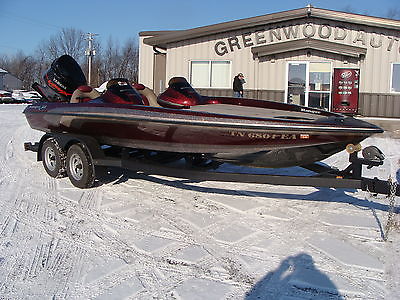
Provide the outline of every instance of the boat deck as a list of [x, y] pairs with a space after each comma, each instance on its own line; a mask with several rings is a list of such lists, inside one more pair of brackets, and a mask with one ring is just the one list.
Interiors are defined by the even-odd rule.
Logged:
[[207, 104], [205, 105], [201, 105], [193, 106], [189, 109], [193, 111], [212, 113], [228, 115], [243, 116], [247, 117], [268, 118], [284, 119], [299, 120], [312, 121], [321, 118], [321, 115], [303, 112], [285, 111], [274, 109], [254, 107], [242, 106], [226, 104]]

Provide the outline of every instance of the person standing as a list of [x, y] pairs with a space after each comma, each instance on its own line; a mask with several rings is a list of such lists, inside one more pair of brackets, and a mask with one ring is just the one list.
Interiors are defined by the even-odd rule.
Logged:
[[234, 77], [233, 86], [233, 93], [234, 97], [241, 98], [243, 98], [243, 84], [245, 83], [244, 76], [242, 73], [240, 73]]

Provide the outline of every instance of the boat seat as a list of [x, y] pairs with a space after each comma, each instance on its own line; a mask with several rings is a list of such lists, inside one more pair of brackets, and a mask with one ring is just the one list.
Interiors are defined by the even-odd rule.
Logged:
[[157, 97], [153, 91], [149, 88], [141, 84], [139, 84], [137, 83], [132, 86], [141, 94], [142, 98], [144, 98], [144, 102], [150, 106], [153, 106], [160, 107], [160, 106], [157, 101]]
[[71, 97], [70, 103], [77, 103], [86, 102], [93, 99], [100, 97], [101, 94], [96, 90], [89, 86], [83, 85], [81, 86], [79, 86], [73, 93]]

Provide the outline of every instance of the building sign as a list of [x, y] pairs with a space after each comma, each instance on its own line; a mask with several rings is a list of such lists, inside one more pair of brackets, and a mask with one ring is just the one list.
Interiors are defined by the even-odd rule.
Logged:
[[399, 38], [388, 36], [384, 37], [381, 35], [373, 33], [368, 33], [361, 30], [353, 33], [351, 30], [343, 27], [332, 27], [326, 24], [316, 24], [308, 23], [301, 25], [292, 25], [285, 27], [280, 27], [252, 32], [241, 34], [243, 35], [229, 37], [225, 39], [217, 41], [215, 44], [214, 49], [217, 55], [222, 56], [231, 52], [249, 47], [256, 46], [265, 45], [265, 44], [304, 38], [318, 38], [328, 40], [343, 41], [350, 36], [351, 40], [350, 43], [355, 46], [362, 47], [380, 48], [383, 47], [388, 51], [395, 49], [400, 53], [399, 42]]

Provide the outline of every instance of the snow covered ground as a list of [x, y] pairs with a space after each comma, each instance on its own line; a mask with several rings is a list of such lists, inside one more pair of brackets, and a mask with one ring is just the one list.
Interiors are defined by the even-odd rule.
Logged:
[[[111, 181], [92, 189], [82, 190], [73, 187], [67, 179], [54, 179], [49, 177], [32, 152], [23, 152], [23, 141], [37, 141], [41, 134], [28, 126], [22, 113], [24, 105], [0, 105], [0, 232], [0, 299], [286, 299], [400, 299], [400, 234], [395, 229], [391, 231], [387, 243], [382, 240], [388, 216], [388, 199], [380, 196], [376, 199], [361, 191], [211, 182], [195, 183], [185, 179], [139, 175], [122, 172]], [[386, 179], [400, 168], [400, 140], [383, 135], [366, 140], [364, 145], [377, 144], [388, 157], [385, 165], [366, 174]], [[347, 154], [340, 153], [327, 161], [341, 167], [346, 166]]]

